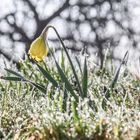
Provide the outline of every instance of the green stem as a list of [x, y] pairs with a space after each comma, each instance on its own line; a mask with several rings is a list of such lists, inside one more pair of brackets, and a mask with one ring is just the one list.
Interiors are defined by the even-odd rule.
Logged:
[[60, 36], [56, 29], [54, 29], [56, 28], [50, 25], [48, 26], [46, 26], [42, 32], [41, 35], [45, 36], [44, 37], [44, 39], [46, 39], [49, 27], [50, 28], [52, 28], [55, 32], [61, 43], [63, 48], [64, 49], [69, 61], [73, 71], [73, 73], [77, 82], [79, 90], [81, 94], [82, 99], [84, 94], [83, 95], [83, 91], [82, 88], [81, 88], [79, 80], [77, 75], [73, 64], [68, 53], [63, 41]]

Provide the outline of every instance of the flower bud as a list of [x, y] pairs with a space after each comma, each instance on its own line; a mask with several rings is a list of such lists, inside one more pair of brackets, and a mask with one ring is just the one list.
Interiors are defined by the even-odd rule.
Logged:
[[30, 56], [30, 58], [35, 59], [37, 61], [44, 61], [42, 60], [46, 57], [44, 56], [47, 56], [48, 52], [48, 49], [45, 43], [44, 37], [41, 35], [33, 41], [31, 45], [28, 53]]

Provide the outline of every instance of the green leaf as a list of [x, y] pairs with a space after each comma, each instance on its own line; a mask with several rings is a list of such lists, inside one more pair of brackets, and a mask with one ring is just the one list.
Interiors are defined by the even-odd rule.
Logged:
[[76, 61], [80, 70], [82, 76], [82, 71], [80, 62], [77, 56], [75, 56]]
[[[111, 83], [105, 93], [105, 97], [107, 100], [110, 96], [110, 90], [108, 89], [112, 89], [111, 90], [115, 87], [116, 82], [117, 83], [119, 76], [119, 75], [122, 65], [126, 63], [128, 56], [128, 51], [127, 51], [124, 56], [116, 72], [116, 74], [115, 74], [113, 79]], [[104, 104], [105, 104], [105, 103], [103, 100]]]
[[1, 77], [1, 79], [12, 81], [25, 81], [21, 78], [17, 77]]
[[[65, 84], [66, 89], [70, 92], [75, 99], [77, 102], [78, 100], [78, 99], [72, 88], [72, 87], [70, 83], [62, 70], [56, 60], [55, 61], [56, 65], [61, 78], [61, 79]], [[55, 57], [54, 58], [55, 60]]]
[[10, 70], [5, 68], [5, 70], [12, 74], [16, 76], [19, 76], [17, 77], [1, 77], [1, 79], [12, 81], [25, 81], [31, 84], [41, 91], [41, 92], [46, 93], [46, 89], [42, 86], [39, 84], [33, 82], [29, 80], [26, 80], [23, 76], [16, 72], [12, 70]]
[[61, 66], [65, 73], [65, 62], [63, 50], [62, 48], [61, 53]]
[[64, 93], [63, 101], [62, 106], [63, 112], [65, 112], [67, 108], [68, 96], [66, 88], [64, 87], [66, 89], [63, 89]]
[[71, 59], [65, 46], [64, 43], [59, 34], [55, 28], [56, 27], [50, 26], [55, 32], [59, 39], [61, 44], [62, 44], [62, 46], [66, 54], [70, 64], [75, 78], [80, 92], [81, 94], [82, 99], [83, 97], [83, 93], [79, 80], [75, 69]]
[[126, 63], [126, 58], [128, 55], [128, 51], [127, 51], [124, 56], [122, 62], [121, 60], [120, 66], [119, 66], [117, 71], [110, 86], [111, 88], [112, 90], [117, 82], [119, 75], [122, 65]]
[[86, 56], [84, 62], [83, 74], [82, 81], [82, 85], [84, 96], [85, 97], [87, 97], [87, 90], [88, 80], [88, 76], [87, 65]]
[[76, 101], [74, 101], [76, 100], [72, 101], [72, 110], [75, 122], [76, 121], [80, 120], [79, 119], [78, 110], [77, 109], [77, 105], [78, 105]]
[[46, 89], [42, 86], [38, 84], [31, 81], [26, 81], [28, 82], [34, 86], [42, 92], [46, 94]]
[[35, 61], [36, 66], [37, 65], [39, 69], [46, 78], [52, 83], [54, 87], [58, 87], [58, 84], [54, 78], [43, 68], [37, 63]]
[[10, 73], [23, 79], [25, 78], [20, 74], [12, 70], [5, 68], [6, 71]]

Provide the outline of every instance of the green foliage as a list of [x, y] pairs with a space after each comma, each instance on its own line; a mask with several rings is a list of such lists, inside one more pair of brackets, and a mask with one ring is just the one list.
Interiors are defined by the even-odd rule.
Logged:
[[43, 69], [43, 67], [42, 67], [36, 62], [35, 62], [39, 69], [46, 78], [52, 83], [54, 87], [58, 87], [58, 84], [56, 80], [51, 76], [47, 70]]
[[46, 140], [99, 140], [119, 140], [138, 139], [139, 135], [140, 120], [139, 111], [139, 82], [134, 79], [127, 69], [122, 73], [120, 68], [125, 67], [124, 62], [126, 55], [119, 66], [116, 73], [114, 68], [110, 70], [106, 67], [100, 69], [96, 66], [92, 66], [93, 62], [86, 57], [84, 57], [84, 63], [82, 63], [83, 57], [79, 55], [76, 59], [72, 55], [70, 56], [64, 44], [56, 30], [56, 32], [66, 54], [67, 55], [61, 54], [61, 62], [57, 61], [56, 57], [50, 49], [52, 57], [47, 59], [45, 63], [39, 63], [35, 62], [33, 64], [27, 60], [23, 62], [20, 62], [20, 69], [17, 73], [17, 70], [6, 69], [6, 75], [1, 77], [0, 86], [0, 139], [29, 140], [29, 139]]
[[87, 65], [87, 61], [85, 57], [84, 64], [83, 72], [82, 79], [82, 85], [84, 96], [85, 97], [87, 97], [88, 81], [88, 74]]
[[[32, 82], [38, 84], [34, 85], [28, 82], [1, 81], [0, 88], [1, 92], [0, 97], [1, 130], [0, 131], [2, 137], [10, 139], [16, 138], [20, 139], [30, 139], [33, 137], [43, 140], [48, 139], [56, 139], [60, 140], [67, 139], [65, 140], [78, 139], [88, 139], [104, 139], [106, 140], [127, 139], [130, 137], [135, 138], [134, 135], [137, 131], [138, 125], [137, 121], [140, 119], [138, 115], [139, 111], [138, 107], [139, 105], [137, 100], [139, 91], [138, 84], [130, 74], [125, 70], [125, 76], [118, 77], [118, 83], [110, 92], [111, 96], [106, 100], [106, 111], [102, 107], [102, 101], [104, 98], [103, 93], [106, 93], [107, 88], [110, 84], [110, 79], [114, 80], [114, 75], [109, 75], [115, 72], [109, 72], [106, 68], [100, 75], [98, 67], [95, 69], [94, 74], [89, 65], [88, 70], [88, 87], [87, 94], [86, 98], [82, 99], [77, 92], [79, 92], [74, 83], [73, 78], [73, 73], [64, 61], [65, 69], [67, 72], [67, 74], [63, 71], [69, 82], [72, 88], [74, 93], [77, 95], [78, 101], [76, 101], [67, 88], [65, 82], [62, 83], [60, 74], [56, 66], [54, 69], [55, 64], [53, 58], [48, 62], [46, 62], [47, 67], [50, 75], [56, 79], [56, 77], [60, 77], [61, 80], [56, 80], [61, 88], [57, 88], [52, 84], [48, 78], [46, 79], [45, 75], [41, 72], [38, 66], [27, 61], [21, 63], [20, 76], [24, 77], [25, 80], [30, 79]], [[97, 109], [93, 111], [89, 106], [89, 98], [92, 99], [92, 106], [96, 105]], [[44, 95], [37, 87], [39, 84], [44, 89], [46, 89], [46, 93]], [[82, 78], [81, 81], [82, 83], [83, 76], [79, 70], [78, 76]], [[11, 77], [13, 73], [8, 72], [8, 76]], [[45, 71], [44, 65], [40, 63], [40, 65]], [[85, 63], [83, 65], [83, 72], [84, 68]], [[32, 64], [32, 70], [30, 67]], [[86, 61], [89, 62], [88, 58]], [[61, 65], [58, 63], [59, 67]], [[63, 69], [61, 67], [61, 72]], [[80, 55], [79, 58], [80, 61]]]

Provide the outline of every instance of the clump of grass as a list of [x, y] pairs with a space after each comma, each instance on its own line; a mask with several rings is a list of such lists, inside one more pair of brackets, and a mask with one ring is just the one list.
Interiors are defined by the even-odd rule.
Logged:
[[[126, 140], [130, 139], [137, 140], [139, 137], [140, 118], [139, 111], [139, 104], [138, 100], [139, 94], [139, 82], [131, 75], [127, 69], [120, 73], [122, 67], [126, 67], [125, 61], [127, 52], [117, 71], [108, 69], [104, 66], [101, 70], [97, 66], [92, 67], [93, 62], [86, 57], [79, 55], [75, 60], [75, 57], [69, 54], [56, 29], [53, 27], [61, 43], [64, 51], [60, 57], [61, 61], [57, 61], [56, 57], [50, 49], [52, 57], [44, 63], [38, 63], [34, 61], [34, 64], [27, 60], [20, 63], [20, 71], [5, 69], [7, 74], [1, 78], [0, 87], [1, 92], [0, 95], [0, 138], [6, 139], [23, 140], [35, 139], [40, 140], [78, 140]], [[63, 55], [65, 51], [66, 55]]]

